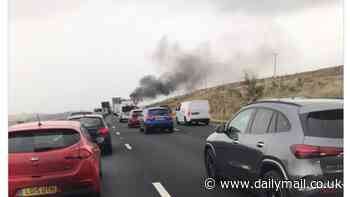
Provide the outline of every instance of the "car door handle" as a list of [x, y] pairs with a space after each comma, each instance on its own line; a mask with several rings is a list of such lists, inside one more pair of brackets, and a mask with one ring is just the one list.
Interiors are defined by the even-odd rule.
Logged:
[[257, 147], [262, 148], [264, 146], [264, 142], [259, 141], [258, 143], [257, 141]]

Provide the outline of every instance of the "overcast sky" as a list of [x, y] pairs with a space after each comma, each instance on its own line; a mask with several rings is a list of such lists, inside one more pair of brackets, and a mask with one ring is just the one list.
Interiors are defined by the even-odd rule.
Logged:
[[167, 70], [152, 59], [160, 40], [165, 37], [170, 42], [180, 46], [186, 50], [198, 49], [204, 46], [210, 49], [212, 57], [230, 64], [224, 67], [218, 66], [208, 80], [209, 85], [213, 85], [240, 80], [243, 70], [252, 70], [260, 77], [272, 75], [272, 52], [278, 52], [278, 74], [293, 73], [343, 64], [343, 8], [341, 0], [229, 0], [194, 0], [190, 1], [180, 0], [155, 0], [141, 1], [131, 0], [127, 1], [117, 0], [10, 0], [10, 5], [9, 80], [9, 113], [34, 112], [45, 112], [50, 113], [84, 109], [90, 110], [98, 106], [100, 101], [115, 96], [127, 97], [138, 85], [139, 79], [148, 74], [159, 75]]

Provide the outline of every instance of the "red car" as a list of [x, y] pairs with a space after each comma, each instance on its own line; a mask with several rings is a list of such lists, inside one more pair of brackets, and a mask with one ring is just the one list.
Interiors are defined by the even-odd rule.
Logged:
[[99, 147], [92, 142], [88, 133], [79, 122], [73, 121], [48, 121], [39, 123], [29, 123], [17, 125], [10, 127], [8, 136], [9, 150], [9, 197], [42, 196], [65, 196], [78, 195], [100, 196], [101, 186], [101, 155]]
[[138, 127], [140, 126], [140, 120], [142, 117], [142, 110], [138, 109], [136, 109], [131, 111], [130, 110], [130, 115], [128, 119], [128, 127], [130, 128], [135, 127], [133, 128]]

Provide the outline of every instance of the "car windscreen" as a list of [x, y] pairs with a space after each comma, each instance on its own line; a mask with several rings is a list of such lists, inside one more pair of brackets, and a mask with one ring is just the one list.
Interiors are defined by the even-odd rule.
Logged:
[[149, 112], [149, 116], [150, 115], [165, 116], [168, 116], [169, 115], [169, 111], [166, 109], [151, 109], [153, 110], [149, 110], [148, 114]]
[[315, 137], [334, 138], [343, 138], [343, 109], [337, 109], [335, 110], [331, 110], [312, 112], [305, 114], [302, 115], [302, 116], [304, 120], [304, 132], [305, 136]]
[[95, 117], [83, 117], [79, 118], [74, 118], [70, 120], [75, 120], [81, 122], [84, 127], [87, 128], [100, 128], [104, 127], [103, 120], [102, 122], [101, 118]]
[[8, 153], [20, 153], [37, 152], [41, 152], [55, 150], [64, 148], [70, 146], [79, 142], [80, 138], [79, 133], [73, 130], [65, 129], [50, 129], [46, 130], [39, 130], [25, 131], [9, 132], [8, 137]]

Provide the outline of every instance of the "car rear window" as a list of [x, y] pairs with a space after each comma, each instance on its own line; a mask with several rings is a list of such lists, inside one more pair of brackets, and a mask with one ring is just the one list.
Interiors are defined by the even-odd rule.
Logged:
[[149, 115], [154, 115], [165, 116], [169, 115], [169, 111], [166, 109], [151, 109], [153, 110], [149, 110]]
[[302, 115], [305, 117], [304, 120], [304, 132], [305, 136], [317, 137], [334, 138], [343, 138], [343, 109], [339, 109], [335, 110], [331, 110], [312, 112]]
[[70, 146], [79, 142], [80, 138], [79, 133], [73, 130], [65, 129], [51, 129], [47, 130], [41, 130], [11, 132], [9, 132], [8, 140], [9, 146], [8, 153], [19, 153], [38, 152], [42, 152], [60, 149]]
[[132, 115], [135, 116], [141, 116], [142, 115], [142, 111], [134, 111]]
[[104, 127], [103, 120], [102, 122], [101, 118], [93, 117], [84, 117], [80, 118], [75, 118], [71, 120], [75, 120], [81, 122], [84, 127], [89, 128], [100, 128]]

